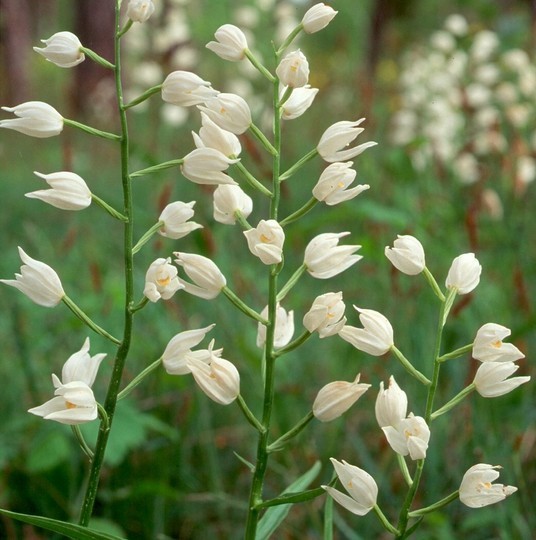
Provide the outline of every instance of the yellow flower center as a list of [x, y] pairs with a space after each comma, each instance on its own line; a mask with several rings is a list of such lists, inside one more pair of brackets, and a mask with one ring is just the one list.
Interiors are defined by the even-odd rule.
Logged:
[[261, 242], [264, 243], [271, 243], [272, 239], [272, 238], [265, 236], [267, 235], [261, 234], [260, 237]]
[[66, 401], [65, 404], [67, 409], [73, 409], [77, 407], [78, 406], [68, 401]]
[[170, 283], [171, 279], [169, 276], [169, 275], [166, 276], [161, 278], [157, 278], [157, 284], [160, 286], [166, 286]]
[[497, 340], [491, 343], [492, 347], [496, 348], [500, 348], [502, 346], [502, 342], [501, 340]]

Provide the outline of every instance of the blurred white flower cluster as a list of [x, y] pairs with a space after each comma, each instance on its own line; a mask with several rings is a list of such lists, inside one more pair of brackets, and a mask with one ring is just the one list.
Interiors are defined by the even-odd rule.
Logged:
[[[463, 16], [455, 14], [447, 18], [442, 29], [432, 34], [428, 42], [408, 52], [404, 58], [400, 78], [400, 107], [394, 116], [391, 136], [395, 144], [409, 146], [414, 167], [421, 170], [432, 165], [438, 170], [452, 173], [462, 184], [471, 184], [488, 179], [493, 171], [500, 171], [513, 180], [515, 194], [522, 194], [528, 184], [536, 179], [536, 140], [531, 129], [536, 117], [536, 109], [533, 98], [536, 91], [536, 65], [525, 51], [518, 49], [501, 50], [499, 37], [490, 30], [480, 29], [473, 31]], [[483, 191], [483, 204], [496, 194]]]

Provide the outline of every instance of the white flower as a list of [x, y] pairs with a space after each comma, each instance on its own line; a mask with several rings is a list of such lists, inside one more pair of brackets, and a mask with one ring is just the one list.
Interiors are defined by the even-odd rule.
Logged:
[[423, 417], [416, 416], [410, 413], [408, 417], [403, 419], [394, 426], [389, 425], [381, 427], [390, 445], [395, 452], [403, 456], [410, 455], [411, 460], [425, 459], [430, 437], [430, 430]]
[[84, 61], [85, 57], [84, 53], [80, 50], [82, 45], [77, 36], [71, 32], [63, 31], [55, 34], [48, 39], [42, 41], [46, 46], [43, 48], [33, 47], [34, 51], [40, 54], [48, 60], [60, 67], [67, 68], [73, 67]]
[[[189, 359], [193, 357], [200, 360], [208, 362], [211, 358], [207, 350], [192, 351], [191, 349], [200, 343], [206, 335], [215, 325], [213, 324], [204, 328], [185, 331], [175, 335], [168, 343], [162, 355], [162, 359], [163, 365], [167, 373], [171, 375], [183, 375], [191, 372], [187, 363]], [[212, 351], [216, 354], [222, 351]]]
[[[283, 347], [289, 343], [294, 333], [294, 314], [293, 310], [288, 312], [278, 304], [276, 308], [275, 320], [274, 343], [274, 347], [279, 348]], [[259, 322], [256, 343], [258, 347], [263, 347], [266, 340], [266, 326]], [[268, 305], [261, 311], [261, 317], [267, 320], [268, 314]]]
[[479, 508], [500, 502], [510, 495], [516, 492], [518, 488], [513, 486], [505, 486], [502, 484], [493, 484], [492, 482], [498, 478], [500, 466], [494, 466], [487, 464], [477, 464], [468, 469], [462, 479], [459, 490], [459, 500], [465, 505], [471, 508]]
[[[310, 85], [306, 85], [300, 88], [295, 88], [289, 98], [286, 100], [281, 109], [281, 117], [285, 120], [292, 120], [302, 115], [312, 104], [315, 97], [318, 92], [318, 88], [311, 88]], [[280, 93], [280, 98], [282, 97], [287, 87], [284, 87]]]
[[13, 112], [18, 118], [14, 119], [0, 120], [0, 128], [12, 129], [23, 134], [39, 138], [45, 138], [55, 136], [62, 132], [63, 128], [63, 117], [51, 106], [46, 103], [38, 101], [31, 101], [12, 107], [2, 107], [2, 111]]
[[276, 264], [282, 261], [282, 250], [285, 237], [283, 229], [276, 220], [261, 220], [256, 227], [248, 230], [243, 233], [246, 238], [251, 253], [260, 258], [263, 263], [267, 265]]
[[240, 392], [240, 378], [239, 373], [235, 366], [229, 361], [219, 357], [212, 353], [208, 363], [195, 358], [190, 358], [187, 363], [188, 367], [191, 371], [198, 385], [207, 396], [214, 401], [222, 405], [227, 405], [233, 402], [238, 396]]
[[187, 203], [177, 201], [167, 205], [163, 210], [159, 217], [159, 221], [161, 226], [158, 232], [163, 236], [173, 239], [179, 239], [185, 236], [192, 231], [203, 227], [200, 224], [188, 221], [194, 214], [193, 208], [195, 201]]
[[65, 295], [61, 282], [57, 273], [49, 266], [42, 262], [35, 260], [30, 257], [19, 247], [19, 254], [22, 261], [24, 263], [21, 267], [21, 274], [15, 274], [16, 280], [10, 280], [0, 279], [0, 282], [18, 289], [37, 304], [46, 307], [53, 307], [57, 305]]
[[63, 424], [74, 425], [88, 422], [97, 418], [97, 404], [91, 387], [95, 379], [100, 364], [106, 354], [98, 354], [92, 357], [89, 354], [90, 343], [87, 337], [81, 350], [71, 355], [62, 368], [62, 377], [61, 382], [56, 375], [52, 375], [53, 384], [55, 388], [55, 397], [40, 406], [30, 409], [29, 412], [48, 420], [54, 420]]
[[130, 0], [127, 7], [126, 16], [130, 18], [133, 21], [142, 23], [147, 21], [153, 13], [155, 9], [155, 7], [152, 0]]
[[376, 504], [378, 492], [378, 487], [372, 476], [365, 471], [344, 461], [340, 462], [333, 458], [330, 458], [339, 479], [341, 483], [350, 496], [347, 495], [329, 486], [322, 485], [321, 487], [337, 502], [351, 512], [359, 516], [366, 515]]
[[323, 3], [320, 3], [313, 6], [307, 11], [302, 19], [302, 25], [305, 32], [311, 34], [319, 31], [326, 27], [338, 12], [331, 7], [327, 6]]
[[425, 256], [424, 249], [419, 240], [412, 236], [408, 235], [397, 235], [393, 248], [385, 247], [385, 255], [398, 270], [408, 275], [416, 275], [422, 272], [425, 267]]
[[303, 323], [306, 329], [312, 333], [317, 330], [320, 338], [323, 338], [335, 335], [340, 331], [346, 322], [346, 318], [344, 315], [345, 309], [345, 305], [342, 299], [342, 291], [335, 293], [327, 293], [316, 297], [310, 309], [305, 315], [303, 319]]
[[467, 34], [468, 30], [468, 25], [467, 21], [463, 15], [457, 14], [453, 14], [448, 16], [444, 24], [445, 29], [457, 36], [463, 36]]
[[353, 255], [362, 246], [356, 245], [350, 245], [338, 246], [339, 239], [350, 234], [348, 231], [341, 233], [325, 233], [318, 235], [310, 241], [305, 250], [304, 258], [304, 262], [310, 275], [315, 278], [320, 279], [326, 279], [334, 276], [342, 272], [360, 260], [363, 256]]
[[186, 107], [201, 104], [210, 99], [218, 95], [218, 91], [211, 88], [211, 83], [202, 79], [196, 74], [186, 71], [174, 71], [166, 77], [162, 85], [161, 93], [163, 101], [176, 105]]
[[482, 269], [480, 264], [473, 253], [467, 253], [459, 256], [454, 259], [449, 270], [446, 280], [446, 287], [449, 289], [456, 289], [457, 294], [466, 294], [475, 289], [479, 282]]
[[338, 204], [351, 199], [370, 188], [368, 184], [362, 185], [358, 185], [351, 189], [347, 189], [349, 185], [353, 182], [357, 174], [355, 170], [350, 168], [354, 162], [336, 162], [328, 166], [322, 173], [317, 183], [312, 191], [313, 195], [317, 200], [325, 202], [329, 206]]
[[296, 50], [287, 54], [280, 62], [276, 69], [276, 74], [283, 85], [293, 88], [303, 87], [307, 84], [309, 75], [309, 64], [304, 54], [300, 50]]
[[481, 364], [476, 373], [473, 381], [477, 391], [482, 397], [491, 398], [500, 396], [510, 392], [519, 386], [529, 381], [531, 377], [529, 376], [508, 378], [519, 369], [520, 366], [511, 361], [505, 362], [489, 362]]
[[511, 335], [511, 330], [499, 324], [491, 323], [486, 323], [478, 331], [473, 344], [472, 353], [473, 358], [482, 362], [503, 362], [516, 361], [526, 356], [515, 346], [509, 343], [503, 343], [503, 339]]
[[222, 171], [227, 170], [230, 165], [238, 162], [238, 159], [230, 159], [218, 150], [211, 148], [197, 148], [185, 156], [181, 168], [182, 174], [191, 181], [198, 184], [212, 185], [227, 184], [236, 185], [236, 182], [229, 176]]
[[347, 411], [368, 389], [371, 385], [369, 384], [359, 383], [360, 377], [359, 373], [353, 382], [337, 381], [325, 385], [318, 393], [313, 404], [313, 413], [316, 418], [322, 422], [328, 422], [339, 417]]
[[211, 41], [205, 47], [211, 50], [223, 59], [231, 61], [239, 61], [243, 59], [245, 55], [244, 51], [248, 48], [247, 40], [243, 32], [237, 27], [231, 24], [223, 24], [215, 33], [215, 37], [217, 41]]
[[406, 393], [402, 390], [396, 382], [392, 375], [389, 379], [389, 387], [384, 391], [384, 383], [380, 381], [380, 389], [375, 404], [375, 413], [377, 421], [380, 427], [395, 426], [406, 417], [407, 411], [408, 401]]
[[194, 283], [189, 283], [180, 278], [179, 280], [186, 292], [205, 299], [213, 299], [220, 293], [222, 288], [226, 285], [226, 280], [224, 276], [213, 261], [201, 255], [179, 252], [174, 252], [174, 256], [178, 258], [174, 262], [183, 267], [185, 272]]
[[345, 149], [358, 135], [364, 131], [364, 128], [357, 128], [366, 118], [362, 118], [354, 122], [348, 121], [341, 121], [334, 124], [328, 128], [323, 134], [317, 146], [317, 151], [324, 160], [331, 163], [350, 160], [360, 154], [368, 148], [376, 145], [376, 142], [367, 142], [349, 149]]
[[217, 96], [205, 101], [204, 105], [198, 105], [199, 109], [207, 114], [210, 119], [223, 129], [231, 132], [237, 135], [244, 133], [252, 123], [251, 112], [248, 105], [245, 100], [236, 94], [226, 93], [220, 93]]
[[195, 144], [197, 148], [212, 148], [219, 151], [228, 157], [238, 157], [241, 152], [241, 146], [238, 137], [234, 134], [221, 128], [209, 118], [204, 112], [201, 113], [202, 121], [202, 126], [198, 135], [192, 132]]
[[344, 326], [339, 333], [340, 337], [351, 344], [359, 350], [375, 356], [380, 356], [388, 352], [394, 344], [393, 333], [393, 329], [388, 319], [383, 315], [376, 311], [368, 309], [360, 309], [355, 306], [353, 307], [360, 313], [359, 317], [364, 328], [358, 328], [351, 326]]
[[25, 197], [39, 199], [57, 208], [65, 210], [81, 210], [86, 208], [92, 203], [92, 195], [85, 181], [78, 175], [74, 173], [64, 171], [48, 174], [43, 174], [33, 171], [37, 176], [45, 180], [51, 189], [35, 191], [25, 194]]
[[236, 223], [236, 213], [240, 212], [244, 218], [248, 217], [252, 211], [253, 207], [253, 200], [237, 185], [219, 185], [213, 193], [213, 199], [214, 219], [220, 223], [232, 225]]
[[150, 266], [146, 273], [145, 280], [145, 285], [143, 293], [151, 302], [156, 302], [161, 298], [166, 300], [172, 297], [177, 290], [184, 288], [177, 276], [177, 268], [170, 263], [171, 258], [157, 258]]

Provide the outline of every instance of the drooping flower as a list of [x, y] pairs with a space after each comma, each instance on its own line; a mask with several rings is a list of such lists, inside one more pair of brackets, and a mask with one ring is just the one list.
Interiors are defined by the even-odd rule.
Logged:
[[350, 245], [338, 246], [339, 239], [350, 234], [348, 231], [342, 233], [325, 233], [318, 235], [310, 241], [305, 250], [304, 260], [307, 270], [312, 277], [319, 279], [326, 279], [334, 276], [342, 272], [360, 260], [363, 256], [353, 255], [362, 246], [356, 245]]
[[196, 201], [186, 202], [177, 201], [167, 205], [163, 210], [159, 217], [159, 221], [162, 225], [158, 231], [160, 235], [173, 239], [179, 239], [187, 235], [192, 231], [204, 227], [196, 222], [187, 221], [194, 215], [193, 207]]
[[216, 96], [220, 93], [211, 87], [211, 83], [204, 80], [194, 73], [179, 70], [173, 72], [167, 76], [162, 85], [161, 93], [164, 101], [172, 104], [187, 107], [201, 104], [208, 100]]
[[380, 356], [388, 352], [394, 344], [393, 329], [388, 319], [383, 315], [376, 311], [368, 309], [361, 309], [353, 306], [359, 313], [359, 318], [364, 328], [358, 328], [347, 325], [340, 330], [339, 336], [359, 350], [375, 356]]
[[271, 219], [269, 220], [261, 220], [256, 228], [249, 229], [243, 233], [246, 238], [250, 251], [262, 261], [266, 265], [276, 264], [282, 261], [282, 250], [285, 237], [283, 229], [276, 220]]
[[[276, 309], [275, 320], [274, 343], [274, 347], [279, 348], [283, 347], [289, 343], [294, 333], [294, 310], [286, 311], [283, 307], [278, 304]], [[263, 347], [266, 340], [266, 326], [259, 322], [256, 343], [258, 347]], [[261, 311], [261, 315], [265, 320], [268, 316], [268, 305]]]
[[471, 292], [479, 284], [482, 268], [474, 253], [465, 253], [455, 258], [452, 263], [446, 279], [446, 287], [449, 289], [455, 289], [458, 294], [462, 295]]
[[51, 267], [42, 262], [35, 260], [30, 257], [19, 247], [19, 254], [21, 259], [24, 264], [21, 267], [21, 274], [15, 274], [16, 279], [12, 280], [0, 279], [0, 282], [16, 288], [22, 292], [37, 304], [46, 307], [53, 307], [57, 305], [65, 295], [59, 276]]
[[184, 287], [180, 282], [177, 276], [178, 272], [176, 267], [170, 264], [171, 258], [157, 258], [150, 266], [146, 273], [145, 280], [145, 287], [143, 293], [151, 302], [156, 302], [161, 299], [167, 300], [173, 296], [176, 291]]
[[376, 504], [378, 492], [378, 487], [372, 476], [362, 469], [350, 464], [345, 461], [340, 462], [333, 458], [330, 458], [339, 479], [341, 483], [350, 496], [347, 495], [334, 488], [324, 485], [321, 486], [335, 501], [351, 512], [359, 516], [366, 515]]
[[192, 284], [179, 277], [179, 281], [183, 286], [186, 292], [205, 299], [213, 299], [220, 293], [222, 288], [226, 285], [226, 279], [214, 262], [203, 256], [195, 254], [180, 252], [174, 252], [174, 256], [178, 258], [174, 261], [180, 266], [183, 267], [184, 271], [193, 282]]
[[217, 41], [211, 41], [205, 46], [223, 59], [234, 62], [242, 60], [245, 56], [245, 51], [248, 47], [246, 37], [241, 29], [231, 24], [223, 24], [215, 33], [215, 37]]
[[316, 297], [310, 309], [305, 315], [303, 319], [303, 323], [306, 329], [312, 333], [317, 330], [320, 338], [323, 338], [335, 335], [340, 331], [346, 322], [346, 318], [344, 315], [345, 309], [345, 305], [342, 299], [342, 291], [335, 293], [327, 293]]
[[130, 18], [134, 22], [138, 22], [142, 23], [147, 21], [154, 12], [155, 7], [152, 0], [130, 0], [127, 7], [126, 16]]
[[408, 275], [416, 275], [422, 272], [425, 267], [425, 256], [424, 249], [419, 240], [412, 236], [408, 235], [398, 235], [392, 248], [388, 246], [385, 247], [385, 255], [398, 270]]
[[222, 171], [227, 170], [230, 165], [238, 162], [238, 159], [230, 159], [218, 150], [211, 148], [197, 148], [184, 157], [181, 167], [181, 171], [184, 176], [191, 181], [198, 184], [211, 185], [216, 185], [227, 184], [236, 185], [236, 182], [229, 176]]
[[401, 420], [395, 426], [389, 425], [381, 427], [390, 445], [395, 452], [403, 456], [409, 455], [412, 460], [425, 459], [430, 437], [430, 430], [423, 417], [417, 416], [410, 413], [407, 418]]
[[349, 185], [353, 182], [357, 174], [355, 170], [350, 168], [354, 162], [348, 162], [344, 163], [336, 162], [328, 166], [322, 173], [317, 183], [312, 191], [313, 195], [317, 200], [321, 201], [330, 206], [352, 199], [364, 191], [370, 188], [369, 184], [359, 185], [351, 189], [347, 189]]
[[320, 31], [328, 25], [338, 12], [331, 7], [327, 6], [323, 3], [319, 3], [314, 5], [307, 11], [302, 19], [303, 30], [307, 33], [311, 34]]
[[503, 343], [503, 339], [511, 335], [511, 330], [501, 325], [493, 323], [486, 323], [478, 331], [473, 344], [472, 354], [473, 358], [482, 362], [513, 362], [526, 357], [515, 345], [508, 343]]
[[482, 397], [491, 398], [500, 396], [510, 392], [519, 386], [529, 381], [531, 376], [524, 376], [508, 378], [519, 369], [520, 366], [511, 361], [502, 362], [490, 362], [482, 363], [478, 369], [473, 380], [476, 390]]
[[87, 208], [92, 203], [92, 195], [85, 181], [77, 174], [70, 172], [64, 171], [48, 174], [44, 174], [34, 171], [34, 174], [45, 180], [51, 189], [35, 191], [24, 195], [29, 198], [39, 199], [59, 209], [75, 211]]
[[82, 45], [77, 36], [69, 31], [62, 31], [55, 34], [48, 39], [41, 41], [45, 44], [44, 48], [33, 47], [34, 51], [42, 55], [46, 60], [51, 62], [60, 67], [67, 68], [73, 67], [84, 61], [85, 56], [81, 49]]
[[518, 488], [513, 486], [506, 486], [502, 484], [492, 484], [499, 476], [499, 472], [500, 466], [494, 466], [487, 464], [477, 464], [468, 469], [462, 479], [459, 490], [459, 500], [465, 505], [471, 508], [479, 508], [500, 502], [512, 494], [516, 492]]
[[38, 138], [46, 138], [58, 135], [63, 129], [63, 118], [56, 109], [46, 103], [38, 101], [29, 101], [13, 107], [2, 107], [2, 110], [13, 113], [19, 118], [3, 120], [0, 120], [0, 128], [12, 129], [26, 135]]
[[359, 383], [360, 377], [359, 373], [353, 382], [339, 381], [332, 382], [324, 386], [318, 393], [313, 404], [313, 413], [316, 418], [322, 422], [328, 422], [339, 417], [347, 411], [368, 389], [371, 385], [369, 384]]
[[346, 148], [358, 135], [364, 131], [364, 128], [357, 128], [366, 118], [362, 118], [354, 122], [348, 121], [341, 121], [334, 124], [328, 128], [323, 134], [317, 146], [317, 151], [324, 160], [331, 163], [347, 161], [357, 156], [367, 149], [377, 144], [376, 142], [370, 141], [354, 147], [347, 149]]
[[[295, 88], [289, 98], [285, 102], [281, 108], [281, 118], [285, 120], [291, 120], [299, 117], [311, 106], [318, 91], [318, 88], [311, 88], [309, 84], [304, 86], [305, 87]], [[280, 93], [280, 97], [283, 95], [287, 87], [284, 87]]]
[[236, 223], [237, 218], [235, 213], [240, 212], [244, 218], [248, 217], [252, 211], [253, 207], [253, 200], [237, 185], [231, 185], [225, 184], [217, 187], [213, 194], [213, 201], [214, 219], [220, 223], [232, 225]]
[[198, 135], [192, 131], [196, 148], [212, 148], [220, 152], [230, 158], [235, 158], [239, 156], [241, 152], [241, 145], [238, 138], [235, 134], [221, 128], [206, 115], [205, 113], [201, 112], [202, 122], [202, 126]]
[[199, 109], [207, 114], [207, 116], [221, 128], [237, 135], [244, 133], [252, 123], [251, 111], [246, 101], [238, 95], [229, 93], [219, 93], [218, 95], [204, 102], [204, 105], [198, 105]]
[[304, 54], [298, 49], [298, 50], [288, 53], [280, 62], [276, 69], [276, 74], [283, 85], [293, 88], [303, 87], [307, 84], [309, 75], [309, 64]]
[[375, 404], [375, 413], [378, 424], [382, 428], [386, 426], [395, 426], [406, 417], [407, 412], [408, 400], [406, 393], [402, 390], [396, 382], [392, 375], [389, 379], [389, 386], [385, 390], [383, 381], [380, 382], [380, 389]]

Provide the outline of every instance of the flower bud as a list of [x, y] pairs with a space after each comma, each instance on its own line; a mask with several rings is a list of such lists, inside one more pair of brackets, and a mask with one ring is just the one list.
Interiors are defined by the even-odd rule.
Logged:
[[250, 229], [244, 232], [250, 251], [262, 261], [266, 265], [276, 264], [282, 261], [282, 249], [285, 238], [283, 229], [276, 220], [261, 220], [256, 228]]
[[224, 184], [217, 187], [213, 195], [213, 199], [214, 219], [219, 223], [232, 225], [236, 223], [236, 212], [241, 213], [244, 218], [248, 217], [252, 211], [253, 207], [253, 200], [237, 185], [232, 185]]
[[342, 299], [342, 292], [336, 293], [326, 293], [315, 298], [311, 308], [305, 315], [303, 319], [303, 323], [306, 329], [310, 332], [318, 331], [319, 337], [324, 338], [337, 334], [342, 328], [346, 322], [346, 318], [344, 317], [345, 305]]
[[327, 6], [322, 2], [311, 7], [305, 14], [302, 20], [303, 29], [306, 33], [311, 34], [320, 31], [328, 25], [338, 12], [331, 7]]
[[226, 280], [224, 276], [213, 261], [201, 255], [179, 252], [174, 252], [174, 256], [178, 258], [174, 261], [183, 268], [185, 272], [192, 280], [193, 284], [187, 282], [179, 277], [179, 282], [183, 285], [186, 292], [205, 299], [213, 299], [220, 293], [222, 288], [226, 285]]
[[329, 206], [335, 205], [354, 198], [365, 190], [369, 189], [370, 185], [358, 185], [351, 189], [346, 189], [354, 180], [356, 176], [356, 171], [350, 168], [354, 162], [348, 162], [344, 163], [336, 162], [328, 166], [322, 173], [317, 183], [312, 191], [313, 195], [317, 200], [322, 201]]
[[368, 389], [372, 385], [360, 383], [359, 385], [360, 375], [359, 373], [353, 382], [337, 381], [328, 384], [319, 391], [313, 405], [313, 413], [316, 418], [322, 422], [328, 422], [339, 417], [347, 411]]
[[[281, 117], [285, 120], [291, 120], [299, 117], [311, 106], [315, 97], [318, 92], [318, 88], [311, 88], [310, 85], [306, 85], [300, 88], [295, 88], [289, 98], [286, 100], [281, 109]], [[285, 86], [280, 93], [280, 99], [286, 90]]]
[[237, 135], [244, 133], [252, 123], [251, 112], [248, 105], [244, 99], [237, 95], [229, 93], [219, 93], [217, 96], [205, 101], [204, 105], [198, 105], [199, 109], [207, 114], [207, 116], [221, 128]]
[[71, 32], [63, 31], [55, 34], [46, 40], [40, 40], [47, 46], [43, 48], [33, 47], [34, 51], [40, 54], [48, 60], [60, 67], [67, 68], [73, 67], [84, 61], [85, 57], [84, 53], [80, 50], [82, 45], [77, 36]]
[[397, 235], [393, 248], [385, 247], [385, 255], [398, 270], [408, 275], [416, 275], [422, 272], [425, 267], [425, 255], [423, 246], [415, 237], [408, 235]]
[[390, 445], [394, 451], [400, 455], [405, 456], [409, 454], [412, 460], [425, 459], [430, 437], [430, 430], [423, 417], [417, 417], [410, 413], [408, 417], [402, 420], [395, 426], [384, 426], [382, 429]]
[[293, 88], [303, 87], [307, 84], [309, 75], [309, 65], [307, 59], [299, 49], [286, 55], [281, 61], [276, 69], [276, 74], [283, 85]]
[[[276, 309], [275, 320], [274, 343], [274, 347], [279, 348], [283, 347], [290, 342], [294, 333], [294, 314], [293, 310], [288, 312], [278, 304]], [[260, 322], [258, 325], [257, 338], [256, 343], [258, 347], [263, 347], [266, 340], [266, 326]], [[265, 319], [268, 317], [268, 305], [262, 311], [260, 315]]]
[[498, 478], [500, 466], [492, 466], [488, 464], [477, 464], [468, 469], [462, 479], [459, 490], [459, 500], [465, 505], [471, 508], [479, 508], [500, 502], [512, 494], [516, 492], [518, 488], [513, 486], [505, 486], [502, 484], [493, 484], [492, 482]]
[[217, 150], [228, 157], [238, 157], [241, 152], [241, 146], [238, 137], [234, 134], [221, 128], [209, 118], [206, 114], [202, 112], [202, 126], [198, 135], [192, 132], [195, 144], [197, 148], [212, 148]]
[[375, 413], [377, 421], [380, 427], [391, 426], [397, 425], [400, 421], [406, 417], [407, 412], [408, 400], [406, 394], [398, 385], [392, 375], [389, 379], [389, 384], [388, 389], [384, 390], [384, 383], [380, 381], [380, 389], [375, 404]]
[[481, 327], [478, 331], [473, 344], [472, 353], [473, 358], [482, 362], [513, 362], [526, 357], [515, 345], [508, 343], [503, 343], [503, 339], [511, 335], [511, 330], [503, 326], [493, 323], [487, 323]]
[[230, 159], [218, 150], [211, 148], [197, 148], [184, 157], [181, 167], [181, 171], [184, 176], [191, 181], [198, 184], [211, 185], [229, 184], [238, 185], [233, 179], [222, 171], [227, 170], [230, 165], [238, 162], [238, 159]]
[[173, 239], [179, 239], [185, 236], [192, 231], [204, 227], [196, 222], [187, 222], [194, 214], [193, 208], [195, 201], [187, 203], [177, 201], [167, 205], [159, 216], [159, 222], [162, 224], [158, 232], [163, 236]]
[[359, 350], [375, 356], [380, 356], [388, 352], [394, 344], [393, 337], [393, 329], [387, 318], [380, 313], [376, 311], [368, 309], [360, 309], [355, 306], [353, 307], [360, 313], [359, 317], [364, 328], [358, 328], [350, 326], [344, 326], [339, 333], [340, 337], [351, 344]]
[[368, 148], [376, 145], [376, 142], [367, 142], [349, 149], [345, 149], [358, 135], [365, 130], [357, 127], [366, 119], [362, 118], [355, 122], [347, 121], [341, 121], [334, 124], [327, 129], [323, 134], [317, 146], [317, 151], [324, 160], [331, 163], [350, 160], [360, 154]]
[[449, 289], [456, 289], [457, 294], [463, 295], [468, 293], [475, 289], [479, 282], [482, 268], [475, 256], [474, 253], [467, 253], [459, 256], [454, 259], [448, 273], [446, 280], [446, 287]]
[[26, 197], [31, 198], [39, 199], [59, 209], [75, 211], [85, 209], [91, 204], [92, 198], [90, 190], [84, 180], [78, 175], [74, 173], [63, 171], [46, 175], [33, 171], [37, 176], [44, 179], [52, 189], [41, 190], [24, 194]]
[[126, 16], [134, 22], [138, 22], [142, 23], [147, 21], [153, 13], [155, 9], [155, 7], [152, 0], [130, 0], [127, 7]]
[[2, 111], [13, 112], [18, 118], [14, 119], [0, 120], [0, 128], [12, 129], [26, 135], [38, 138], [47, 138], [57, 135], [63, 131], [63, 117], [51, 106], [43, 102], [37, 101], [31, 101], [12, 107], [2, 107]]
[[342, 233], [325, 233], [318, 235], [310, 241], [305, 250], [304, 258], [304, 262], [310, 275], [315, 278], [320, 279], [326, 279], [334, 276], [342, 272], [360, 260], [363, 256], [353, 255], [362, 246], [356, 245], [337, 246], [339, 239], [351, 233], [345, 232]]
[[160, 298], [167, 300], [172, 297], [177, 290], [184, 288], [177, 276], [178, 272], [176, 267], [170, 264], [170, 258], [158, 258], [152, 263], [147, 271], [145, 278], [145, 286], [143, 294], [152, 302], [157, 302]]
[[10, 280], [0, 279], [0, 282], [18, 289], [37, 304], [46, 307], [53, 307], [57, 305], [65, 295], [61, 282], [57, 273], [49, 266], [30, 257], [19, 247], [19, 254], [21, 259], [24, 264], [21, 267], [21, 274], [15, 274], [16, 280]]
[[162, 85], [161, 93], [163, 101], [176, 105], [186, 107], [201, 104], [210, 99], [218, 95], [219, 92], [211, 88], [211, 83], [202, 79], [197, 75], [193, 73], [185, 71], [174, 71], [166, 77]]
[[482, 397], [489, 398], [497, 397], [508, 393], [531, 379], [530, 376], [508, 378], [519, 369], [520, 366], [508, 360], [507, 362], [489, 362], [481, 364], [476, 373], [473, 382], [477, 391]]
[[215, 33], [215, 37], [217, 41], [211, 41], [205, 47], [211, 50], [223, 59], [234, 62], [242, 60], [245, 55], [244, 51], [248, 48], [247, 40], [243, 32], [237, 27], [231, 24], [223, 24]]

